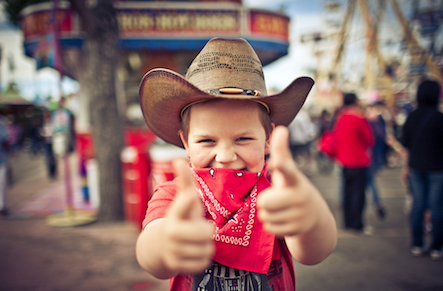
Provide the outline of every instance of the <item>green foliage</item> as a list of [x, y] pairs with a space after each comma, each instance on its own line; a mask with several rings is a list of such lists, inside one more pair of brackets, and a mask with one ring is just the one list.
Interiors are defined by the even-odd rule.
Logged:
[[20, 11], [27, 6], [38, 3], [44, 2], [48, 2], [51, 0], [5, 0], [6, 4], [5, 6], [5, 10], [7, 13], [11, 22], [16, 26], [18, 27], [19, 26], [20, 18]]

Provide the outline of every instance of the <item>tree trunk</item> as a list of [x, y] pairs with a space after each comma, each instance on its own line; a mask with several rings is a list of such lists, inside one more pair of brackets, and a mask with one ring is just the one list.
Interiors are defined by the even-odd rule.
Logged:
[[88, 28], [86, 32], [87, 36], [84, 45], [87, 62], [85, 62], [87, 87], [90, 99], [90, 119], [95, 148], [95, 155], [98, 167], [99, 179], [100, 205], [98, 221], [119, 221], [123, 220], [122, 180], [120, 154], [124, 146], [123, 127], [118, 113], [115, 86], [115, 69], [117, 62], [118, 28], [118, 24], [112, 0], [99, 0], [96, 6], [91, 8]]

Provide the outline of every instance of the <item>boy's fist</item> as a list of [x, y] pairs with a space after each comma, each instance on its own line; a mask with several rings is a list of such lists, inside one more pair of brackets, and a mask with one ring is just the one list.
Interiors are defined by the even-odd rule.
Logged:
[[185, 273], [195, 273], [203, 270], [209, 266], [214, 250], [213, 242], [211, 238], [215, 229], [203, 216], [203, 207], [194, 186], [194, 180], [187, 165], [187, 161], [180, 159], [173, 162], [175, 176], [179, 177], [177, 193], [167, 212], [163, 236], [164, 240], [163, 245], [163, 260], [166, 267], [173, 271]]
[[272, 186], [263, 191], [258, 197], [257, 205], [258, 207], [258, 217], [263, 223], [266, 230], [278, 236], [290, 236], [305, 233], [312, 229], [316, 221], [315, 212], [315, 202], [318, 191], [298, 168], [292, 157], [289, 147], [289, 134], [288, 129], [282, 126], [278, 126], [273, 130], [271, 141], [271, 154], [269, 164], [271, 175]]

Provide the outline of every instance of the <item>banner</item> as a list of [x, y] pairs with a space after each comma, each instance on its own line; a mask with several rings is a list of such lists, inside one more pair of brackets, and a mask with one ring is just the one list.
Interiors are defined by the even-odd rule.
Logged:
[[289, 36], [289, 17], [271, 12], [260, 11], [256, 11], [252, 10], [250, 13], [250, 27], [251, 35], [263, 36], [281, 39], [283, 41], [288, 42]]
[[240, 33], [239, 10], [178, 10], [150, 9], [148, 10], [121, 10], [117, 12], [117, 16], [120, 29], [120, 34], [122, 37], [129, 36], [138, 36], [143, 37], [151, 35], [191, 34], [197, 35], [200, 34], [236, 34]]
[[[242, 37], [248, 40], [259, 55], [264, 65], [282, 56], [287, 54], [289, 43], [289, 17], [279, 12], [246, 8], [234, 1], [225, 2], [221, 1], [201, 1], [200, 5], [186, 1], [114, 1], [120, 32], [119, 47], [124, 50], [151, 51], [188, 51], [192, 52], [199, 51], [211, 37]], [[80, 18], [75, 11], [71, 9], [69, 1], [60, 1], [57, 6], [57, 11], [53, 12], [54, 3], [46, 2], [28, 6], [22, 11], [22, 28], [25, 40], [24, 45], [26, 55], [37, 59], [38, 68], [46, 66], [56, 67], [55, 51], [51, 43], [58, 38], [63, 48], [82, 48], [84, 35], [81, 24]], [[55, 31], [50, 20], [52, 13], [55, 13], [55, 23], [59, 26]], [[58, 36], [53, 35], [56, 30]]]

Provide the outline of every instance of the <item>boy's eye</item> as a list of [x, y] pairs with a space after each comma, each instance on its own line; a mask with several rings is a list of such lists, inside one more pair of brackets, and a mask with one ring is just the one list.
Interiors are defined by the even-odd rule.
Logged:
[[236, 140], [241, 141], [245, 141], [252, 140], [252, 138], [246, 137], [241, 137]]
[[211, 143], [215, 141], [211, 139], [201, 139], [203, 140], [199, 140], [198, 143]]

